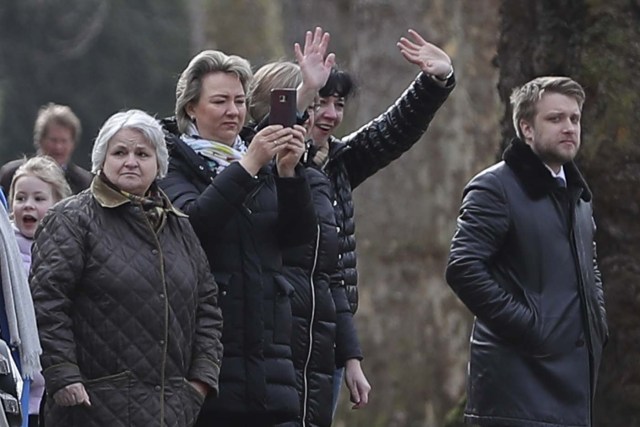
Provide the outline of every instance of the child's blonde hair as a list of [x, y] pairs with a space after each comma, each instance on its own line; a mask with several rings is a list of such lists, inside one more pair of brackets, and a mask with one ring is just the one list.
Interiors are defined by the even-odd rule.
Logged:
[[54, 203], [68, 197], [72, 194], [70, 187], [65, 178], [64, 172], [55, 160], [48, 156], [40, 155], [29, 159], [18, 168], [14, 175], [10, 187], [9, 202], [12, 206], [15, 194], [15, 185], [19, 178], [25, 176], [33, 176], [43, 181], [51, 186]]

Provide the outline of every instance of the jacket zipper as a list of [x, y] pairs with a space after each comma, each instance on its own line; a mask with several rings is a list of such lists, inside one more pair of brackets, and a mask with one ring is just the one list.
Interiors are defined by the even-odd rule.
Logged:
[[310, 277], [309, 282], [311, 294], [311, 301], [312, 305], [309, 329], [309, 337], [308, 335], [309, 343], [308, 350], [303, 371], [303, 397], [302, 420], [302, 426], [304, 427], [308, 424], [306, 419], [308, 410], [308, 376], [307, 378], [308, 368], [313, 348], [313, 335], [315, 316], [316, 302], [314, 277], [317, 266], [320, 237], [320, 227], [319, 223], [316, 227], [317, 233], [314, 252], [314, 256], [312, 268], [310, 272]]
[[252, 201], [265, 184], [263, 180], [260, 180], [258, 184], [256, 186], [247, 196], [243, 202], [242, 206], [245, 208], [248, 214], [253, 214], [252, 210], [248, 207], [247, 203]]

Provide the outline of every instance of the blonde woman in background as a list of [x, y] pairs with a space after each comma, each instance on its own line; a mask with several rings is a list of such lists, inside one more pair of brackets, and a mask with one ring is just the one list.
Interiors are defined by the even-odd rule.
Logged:
[[[294, 319], [292, 335], [293, 360], [296, 371], [296, 383], [301, 405], [300, 419], [286, 425], [328, 427], [332, 424], [333, 377], [336, 366], [358, 369], [360, 373], [352, 393], [352, 400], [358, 401], [356, 408], [364, 407], [367, 403], [370, 386], [360, 367], [362, 353], [344, 287], [336, 283], [331, 284], [331, 277], [338, 273], [338, 231], [333, 204], [335, 197], [329, 177], [309, 159], [302, 162], [309, 182], [318, 224], [314, 238], [305, 244], [286, 249], [283, 254], [284, 274], [295, 290], [292, 297], [292, 311]], [[269, 114], [271, 88], [300, 88], [299, 92], [307, 92], [309, 78], [307, 78], [309, 66], [302, 57], [299, 64], [283, 61], [266, 64], [257, 71], [251, 84], [249, 94], [249, 112], [256, 123], [264, 122]], [[313, 128], [318, 86], [315, 90], [316, 97], [307, 105], [298, 104], [301, 111], [299, 122], [308, 129]], [[304, 102], [304, 94], [298, 98]]]

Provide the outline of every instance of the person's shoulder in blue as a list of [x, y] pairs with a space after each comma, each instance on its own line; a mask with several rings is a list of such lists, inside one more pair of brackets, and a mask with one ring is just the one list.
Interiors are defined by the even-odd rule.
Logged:
[[[11, 348], [11, 352], [20, 376], [25, 380], [22, 384], [16, 384], [15, 394], [11, 391], [14, 396], [20, 396], [22, 411], [22, 427], [28, 427], [28, 404], [30, 380], [36, 372], [40, 371], [39, 355], [40, 350], [34, 312], [27, 280], [19, 256], [19, 252], [9, 218], [7, 199], [0, 188], [0, 264], [5, 270], [0, 272], [0, 334], [0, 338]], [[6, 301], [8, 297], [12, 302]], [[5, 287], [9, 291], [4, 291]]]
[[6, 208], [4, 209], [8, 209], [8, 206], [6, 198], [2, 189], [1, 187], [0, 190], [0, 203]]

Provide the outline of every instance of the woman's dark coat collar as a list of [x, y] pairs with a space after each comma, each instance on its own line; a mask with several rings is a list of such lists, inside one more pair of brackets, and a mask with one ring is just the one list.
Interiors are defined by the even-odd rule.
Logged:
[[[550, 193], [556, 186], [554, 178], [546, 167], [535, 153], [529, 148], [531, 147], [518, 138], [514, 138], [505, 150], [503, 154], [503, 159], [507, 165], [511, 168], [523, 184], [526, 192], [534, 199], [538, 199], [544, 197]], [[592, 200], [592, 194], [587, 184], [582, 175], [573, 161], [564, 164], [564, 169], [567, 180], [567, 184], [569, 188], [575, 188], [581, 190], [581, 198], [588, 202]]]

